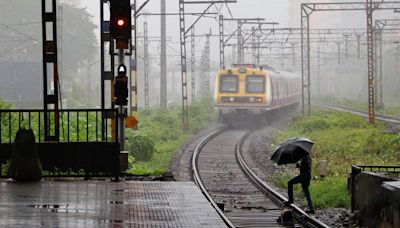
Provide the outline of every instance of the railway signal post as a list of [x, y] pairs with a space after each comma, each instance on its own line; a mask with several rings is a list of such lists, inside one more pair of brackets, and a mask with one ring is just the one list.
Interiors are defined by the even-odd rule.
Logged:
[[129, 92], [128, 90], [128, 86], [127, 69], [124, 63], [125, 52], [129, 47], [129, 43], [132, 38], [131, 33], [132, 26], [131, 19], [131, 9], [130, 0], [118, 0], [120, 1], [111, 0], [110, 3], [111, 9], [110, 26], [110, 30], [111, 36], [116, 42], [116, 47], [118, 50], [118, 59], [119, 65], [118, 70], [118, 74], [115, 78], [114, 83], [112, 91], [114, 91], [114, 98], [115, 104], [119, 106], [119, 116], [118, 114], [119, 122], [119, 139], [121, 151], [125, 150], [124, 149], [125, 139], [125, 120], [127, 116], [127, 101]]

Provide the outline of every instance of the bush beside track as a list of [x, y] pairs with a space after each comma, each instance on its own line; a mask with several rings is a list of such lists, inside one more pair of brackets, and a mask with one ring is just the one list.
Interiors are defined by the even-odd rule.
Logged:
[[182, 131], [181, 107], [170, 107], [166, 109], [157, 108], [144, 110], [139, 113], [140, 120], [139, 131], [128, 130], [127, 135], [127, 141], [126, 148], [129, 152], [129, 164], [130, 168], [128, 173], [140, 175], [160, 176], [169, 171], [169, 166], [171, 161], [181, 145], [193, 135], [215, 123], [217, 119], [217, 114], [211, 100], [204, 100], [189, 107], [189, 112], [190, 132], [184, 134]]
[[[370, 125], [361, 117], [351, 114], [339, 112], [321, 111], [317, 111], [312, 113], [310, 117], [301, 117], [295, 120], [291, 128], [279, 134], [274, 142], [278, 144], [287, 138], [292, 137], [303, 136], [308, 137], [314, 141], [315, 145], [313, 149], [313, 171], [314, 179], [311, 184], [310, 191], [317, 208], [327, 208], [350, 207], [350, 198], [347, 191], [347, 176], [350, 171], [351, 164], [395, 165], [398, 165], [400, 161], [400, 134], [394, 134], [386, 133], [386, 129], [383, 125], [379, 124], [375, 126]], [[322, 160], [326, 160], [328, 164], [328, 176], [323, 179], [319, 178], [317, 170], [318, 162]], [[287, 182], [291, 176], [286, 174], [276, 177], [277, 186], [286, 187]], [[297, 191], [297, 197], [304, 197], [299, 187]]]

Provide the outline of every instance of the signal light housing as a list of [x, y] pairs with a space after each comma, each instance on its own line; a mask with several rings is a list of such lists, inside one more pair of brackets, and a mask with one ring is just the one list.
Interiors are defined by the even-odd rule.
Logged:
[[118, 75], [119, 76], [115, 77], [114, 84], [114, 90], [115, 104], [117, 105], [126, 106], [128, 102], [128, 97], [129, 93], [128, 88], [128, 79], [126, 75], [126, 66], [122, 64], [118, 67]]
[[110, 0], [111, 14], [110, 25], [110, 32], [112, 37], [118, 41], [116, 42], [123, 42], [128, 43], [128, 42], [131, 38], [132, 29], [131, 22], [131, 9], [130, 0]]

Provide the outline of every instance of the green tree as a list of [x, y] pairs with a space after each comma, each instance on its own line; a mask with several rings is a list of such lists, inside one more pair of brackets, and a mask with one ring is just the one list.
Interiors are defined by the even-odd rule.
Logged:
[[[37, 0], [2, 0], [0, 3], [0, 13], [1, 17], [0, 24], [0, 56], [3, 60], [9, 58], [16, 58], [22, 60], [22, 56], [26, 59], [33, 61], [40, 62], [42, 49], [41, 6], [41, 1]], [[61, 56], [63, 67], [63, 71], [68, 74], [74, 74], [77, 70], [88, 62], [93, 62], [94, 56], [98, 56], [98, 47], [95, 33], [96, 25], [92, 22], [92, 17], [85, 9], [80, 9], [70, 4], [58, 3], [58, 38], [62, 38], [62, 42], [58, 49], [63, 51]]]

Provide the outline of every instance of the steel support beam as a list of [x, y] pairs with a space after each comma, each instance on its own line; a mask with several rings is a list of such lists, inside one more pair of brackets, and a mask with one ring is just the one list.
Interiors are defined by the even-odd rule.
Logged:
[[195, 41], [196, 43], [195, 34], [195, 30], [193, 27], [191, 34], [191, 60], [190, 58], [191, 64], [191, 98], [192, 104], [194, 104], [196, 100], [196, 52], [196, 48]]
[[373, 2], [372, 0], [367, 0], [366, 8], [367, 20], [367, 47], [368, 53], [367, 51], [368, 57], [368, 98], [369, 104], [368, 109], [369, 117], [369, 121], [371, 124], [375, 124], [375, 90], [374, 83], [375, 85], [374, 76], [374, 55], [373, 34], [373, 13], [374, 9]]
[[[59, 90], [60, 88], [58, 70], [58, 61], [57, 28], [57, 11], [56, 0], [51, 0], [51, 6], [47, 7], [50, 1], [42, 0], [42, 36], [43, 48], [42, 52], [43, 60], [43, 89], [44, 123], [44, 136], [46, 142], [58, 142], [60, 137], [59, 126]], [[52, 78], [49, 82], [49, 73]], [[51, 110], [56, 110], [54, 112], [47, 112]], [[50, 37], [47, 35], [51, 34]], [[53, 113], [53, 115], [49, 114]]]
[[204, 89], [205, 93], [205, 97], [210, 97], [211, 90], [210, 79], [210, 70], [211, 72], [210, 65], [210, 54], [211, 56], [210, 48], [210, 44], [211, 28], [209, 34], [207, 34], [205, 46], [204, 51], [205, 62], [204, 67], [205, 65], [204, 77], [204, 81], [205, 85]]
[[390, 1], [385, 2], [381, 1], [366, 0], [366, 2], [327, 3], [303, 3], [301, 6], [301, 23], [302, 55], [302, 97], [302, 112], [309, 114], [311, 102], [310, 101], [311, 94], [310, 93], [310, 47], [310, 17], [313, 12], [320, 11], [367, 11], [367, 23], [368, 65], [368, 95], [369, 105], [368, 109], [369, 115], [369, 122], [374, 125], [375, 121], [375, 105], [374, 101], [375, 93], [374, 84], [375, 84], [373, 60], [373, 32], [372, 26], [373, 12], [376, 10], [394, 10], [400, 8], [400, 2]]
[[[188, 95], [188, 91], [187, 68], [187, 60], [186, 39], [187, 35], [196, 24], [208, 11], [214, 4], [223, 3], [227, 4], [228, 3], [236, 3], [236, 0], [227, 0], [221, 1], [217, 0], [213, 1], [193, 1], [179, 0], [179, 25], [180, 41], [181, 63], [181, 71], [182, 93], [182, 123], [184, 132], [189, 130], [189, 114]], [[208, 6], [198, 17], [190, 27], [186, 30], [185, 15], [185, 4], [208, 4]]]
[[252, 53], [252, 62], [255, 63], [256, 63], [257, 59], [256, 52], [257, 47], [256, 38], [256, 34], [255, 36], [256, 31], [255, 27], [252, 27], [252, 37], [251, 35], [252, 39], [251, 41], [252, 49], [251, 47]]
[[[264, 18], [224, 18], [222, 14], [219, 17], [219, 32], [220, 54], [220, 69], [224, 69], [226, 67], [225, 62], [225, 49], [227, 42], [231, 39], [237, 34], [237, 62], [239, 63], [243, 63], [244, 57], [244, 52], [243, 48], [244, 44], [247, 39], [245, 40], [242, 35], [242, 26], [246, 24], [252, 24], [250, 23], [258, 24], [261, 29], [261, 24], [277, 24], [275, 23], [267, 23], [261, 22], [265, 20]], [[237, 27], [235, 31], [229, 35], [227, 39], [225, 39], [224, 28], [224, 21], [233, 21], [237, 22]], [[235, 54], [235, 50], [232, 54], [233, 55]], [[236, 59], [233, 56], [232, 59]], [[248, 40], [251, 37], [249, 36]]]
[[225, 48], [224, 31], [224, 20], [223, 15], [220, 15], [219, 18], [219, 34], [220, 52], [220, 69], [224, 69], [225, 67]]
[[375, 100], [377, 108], [381, 108], [384, 106], [383, 95], [383, 32], [386, 32], [390, 30], [399, 30], [400, 23], [400, 19], [383, 19], [379, 20], [375, 20], [374, 34], [375, 38], [374, 40], [375, 44], [375, 50], [374, 62], [375, 66], [374, 68], [374, 72], [376, 76], [376, 100]]
[[166, 108], [167, 106], [168, 97], [167, 86], [167, 52], [166, 47], [167, 49], [166, 36], [166, 14], [165, 16], [166, 8], [166, 1], [168, 0], [161, 0], [161, 15], [161, 27], [161, 43], [160, 64], [160, 68], [161, 66], [160, 73], [161, 71], [160, 78], [160, 107], [162, 108]]
[[[115, 71], [114, 66], [115, 62], [114, 57], [114, 43], [112, 40], [110, 33], [110, 20], [105, 20], [104, 15], [105, 5], [107, 6], [109, 0], [100, 0], [100, 23], [101, 27], [100, 32], [100, 43], [101, 51], [100, 56], [101, 88], [101, 109], [104, 110], [108, 108], [115, 109], [113, 94], [113, 88]], [[106, 126], [106, 119], [111, 117], [106, 115], [102, 111], [102, 140], [105, 141], [108, 137], [105, 132]], [[109, 84], [111, 88], [110, 99], [110, 107], [106, 107], [106, 95], [105, 93], [107, 84]], [[106, 69], [106, 65], [105, 61], [107, 55], [110, 61], [109, 63], [110, 69], [108, 70]], [[108, 54], [106, 54], [106, 46], [108, 46]], [[115, 140], [116, 136], [117, 135], [113, 135]], [[116, 132], [113, 130], [113, 134]]]
[[338, 65], [342, 64], [341, 63], [341, 43], [339, 42], [335, 43], [337, 44], [337, 55]]
[[188, 99], [187, 78], [187, 71], [186, 44], [186, 36], [185, 31], [186, 33], [185, 18], [185, 0], [179, 0], [179, 11], [180, 37], [180, 41], [181, 63], [181, 68], [182, 98], [182, 118], [183, 130], [188, 132], [189, 128], [189, 114]]
[[[133, 17], [132, 18], [132, 30], [131, 49], [131, 54], [129, 58], [130, 62], [130, 76], [129, 80], [130, 86], [129, 95], [130, 115], [135, 117], [138, 118], [138, 107], [139, 103], [138, 96], [138, 66], [137, 33], [138, 28], [137, 19], [137, 15], [139, 11], [137, 8], [137, 0], [133, 0], [133, 4], [131, 4], [131, 9]], [[141, 9], [149, 2], [147, 1], [139, 8]]]
[[150, 107], [149, 94], [149, 49], [148, 30], [148, 26], [147, 22], [144, 22], [143, 24], [144, 38], [144, 73], [145, 93], [145, 108], [149, 108]]

